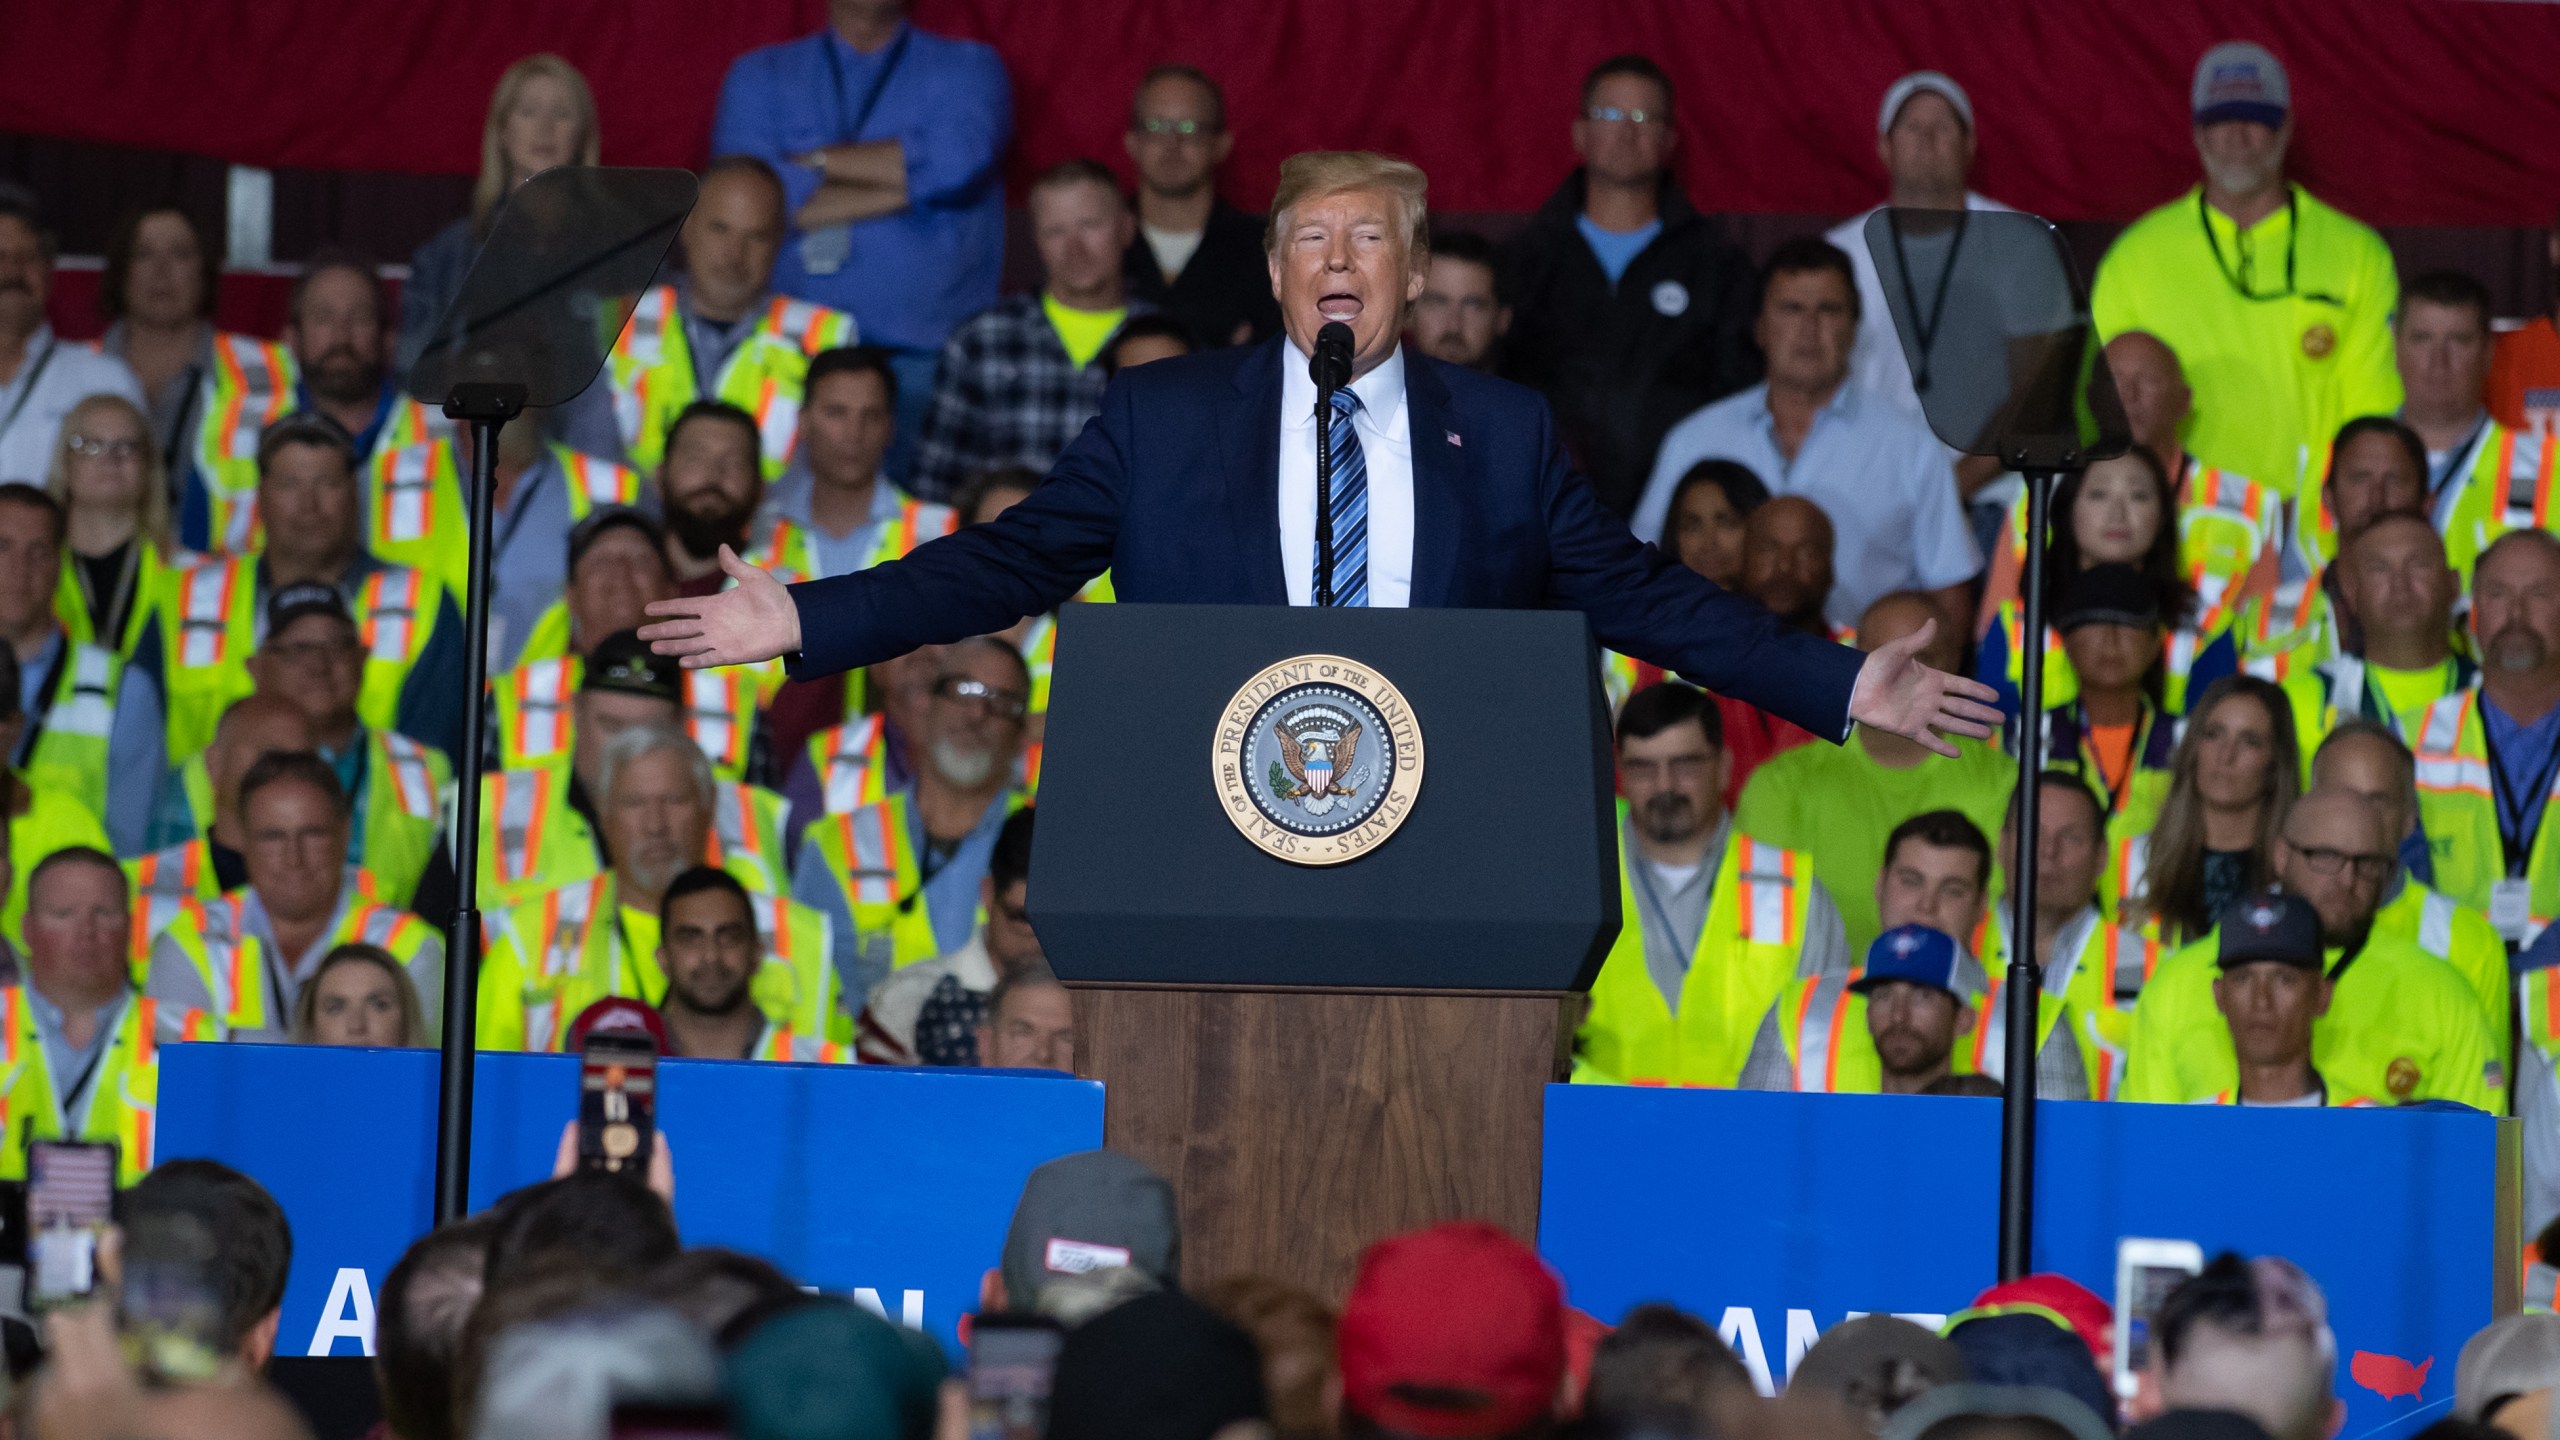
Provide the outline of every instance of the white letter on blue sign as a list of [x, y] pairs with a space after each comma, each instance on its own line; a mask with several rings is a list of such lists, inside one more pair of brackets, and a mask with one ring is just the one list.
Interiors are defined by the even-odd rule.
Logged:
[[311, 1357], [329, 1357], [338, 1338], [355, 1338], [364, 1356], [373, 1357], [376, 1324], [374, 1304], [366, 1272], [360, 1267], [338, 1268], [329, 1296], [305, 1354]]
[[[908, 1328], [922, 1330], [924, 1325], [925, 1291], [918, 1289], [906, 1289], [901, 1291], [902, 1301], [900, 1322]], [[888, 1318], [884, 1304], [877, 1289], [860, 1286], [851, 1293], [855, 1303], [884, 1319]]]
[[1776, 1392], [1754, 1313], [1747, 1306], [1729, 1306], [1718, 1325], [1720, 1336], [1736, 1352], [1750, 1374], [1755, 1386], [1763, 1396], [1774, 1396]]

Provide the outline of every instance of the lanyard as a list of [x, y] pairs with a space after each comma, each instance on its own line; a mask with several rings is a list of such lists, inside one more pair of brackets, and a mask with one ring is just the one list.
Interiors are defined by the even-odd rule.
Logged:
[[2444, 496], [2455, 481], [2470, 469], [2485, 438], [2491, 422], [2489, 414], [2484, 410], [2478, 418], [2472, 431], [2448, 453], [2443, 471], [2430, 477], [2430, 494], [2436, 496]]
[[1888, 209], [1888, 219], [1898, 273], [1918, 352], [1914, 369], [1914, 389], [1924, 395], [1930, 387], [1930, 368], [1935, 337], [1939, 330], [1970, 212], [1959, 210], [1948, 250], [1926, 317], [1922, 315], [1904, 246], [1898, 211]]
[[1651, 863], [1638, 854], [1628, 867], [1647, 907], [1652, 911], [1669, 948], [1677, 950], [1678, 946], [1669, 944], [1678, 939], [1678, 930], [1668, 913], [1666, 903], [1656, 891], [1650, 872]]
[[844, 107], [844, 83], [843, 62], [837, 48], [840, 38], [831, 33], [822, 35], [821, 40], [831, 77], [830, 96], [837, 120], [836, 134], [840, 142], [855, 142], [879, 102], [887, 84], [903, 60], [912, 31], [912, 26], [903, 25], [871, 83], [858, 109], [848, 120]]
[[[2560, 744], [2554, 745], [2543, 759], [2535, 784], [2520, 796], [2513, 792], [2506, 768], [2502, 763], [2486, 709], [2490, 703], [2484, 694], [2479, 702], [2483, 744], [2487, 753], [2508, 879], [2525, 878], [2535, 843], [2549, 810], [2544, 801], [2560, 771]], [[2529, 810], [2531, 829], [2526, 828]]]
[[16, 764], [23, 765], [33, 757], [58, 698], [58, 691], [66, 667], [70, 664], [72, 647], [68, 633], [57, 630], [54, 659], [46, 670], [36, 691], [38, 704], [34, 713], [27, 716], [28, 723], [15, 757]]
[[2082, 702], [2074, 701], [2071, 710], [2071, 721], [2076, 731], [2076, 741], [2085, 753], [2087, 768], [2098, 774], [2107, 792], [2107, 815], [2112, 819], [2120, 810], [2147, 745], [2154, 715], [2146, 704], [2137, 722], [2127, 752], [2124, 771], [2121, 777], [2107, 776], [2103, 757], [2092, 741], [2093, 726]]
[[2248, 302], [2262, 302], [2294, 297], [2334, 306], [2342, 306], [2343, 302], [2334, 296], [2318, 291], [2296, 291], [2296, 260], [2300, 230], [2298, 192], [2288, 185], [2286, 208], [2288, 220], [2283, 290], [2270, 294], [2258, 294], [2249, 289], [2223, 253], [2211, 224], [2210, 211], [2202, 189], [2198, 190], [2198, 210], [2199, 222], [2219, 270], [2234, 292]]
[[47, 343], [24, 376], [18, 392], [5, 417], [0, 417], [0, 437], [5, 437], [13, 427], [30, 400], [59, 344], [59, 336], [48, 336]]
[[509, 549], [539, 493], [541, 483], [556, 466], [556, 457], [547, 453], [542, 461], [519, 476], [516, 490], [496, 536], [494, 554], [502, 558]]

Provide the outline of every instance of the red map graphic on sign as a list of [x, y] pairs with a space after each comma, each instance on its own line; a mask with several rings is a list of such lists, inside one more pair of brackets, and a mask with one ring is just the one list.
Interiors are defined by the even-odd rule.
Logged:
[[2350, 1374], [2357, 1383], [2387, 1400], [2419, 1395], [2434, 1361], [2432, 1356], [2415, 1365], [2396, 1356], [2360, 1350], [2351, 1356]]

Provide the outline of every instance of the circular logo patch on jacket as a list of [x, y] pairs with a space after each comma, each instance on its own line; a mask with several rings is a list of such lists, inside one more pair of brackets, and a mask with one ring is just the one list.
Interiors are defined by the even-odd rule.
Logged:
[[2419, 1066], [2410, 1058], [2404, 1056], [2393, 1059], [2387, 1067], [2385, 1081], [2386, 1088], [2395, 1100], [2404, 1101], [2410, 1099], [2420, 1084], [2422, 1076]]
[[1213, 741], [1213, 776], [1224, 812], [1249, 841], [1277, 858], [1302, 865], [1332, 865], [1359, 857], [1392, 836], [1409, 815], [1421, 783], [1425, 750], [1418, 722], [1400, 690], [1364, 665], [1340, 656], [1311, 653], [1276, 663], [1242, 685], [1222, 711]]
[[1650, 292], [1651, 303], [1658, 313], [1666, 317], [1676, 317], [1684, 314], [1690, 303], [1690, 294], [1686, 286], [1676, 280], [1667, 279], [1657, 283]]
[[2324, 359], [2334, 351], [2337, 343], [2337, 333], [2328, 323], [2314, 323], [2304, 331], [2301, 340], [2301, 348], [2307, 357], [2314, 360]]

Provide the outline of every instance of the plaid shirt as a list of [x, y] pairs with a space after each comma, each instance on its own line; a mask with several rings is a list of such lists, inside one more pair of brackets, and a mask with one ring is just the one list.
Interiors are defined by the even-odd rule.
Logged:
[[[1097, 412], [1108, 377], [1098, 362], [1080, 368], [1073, 363], [1046, 317], [1039, 293], [1004, 298], [957, 327], [943, 347], [934, 395], [922, 429], [910, 490], [920, 498], [948, 502], [974, 475], [1017, 465], [1043, 473]], [[1145, 301], [1130, 299], [1127, 312], [1133, 316], [1153, 310]]]

